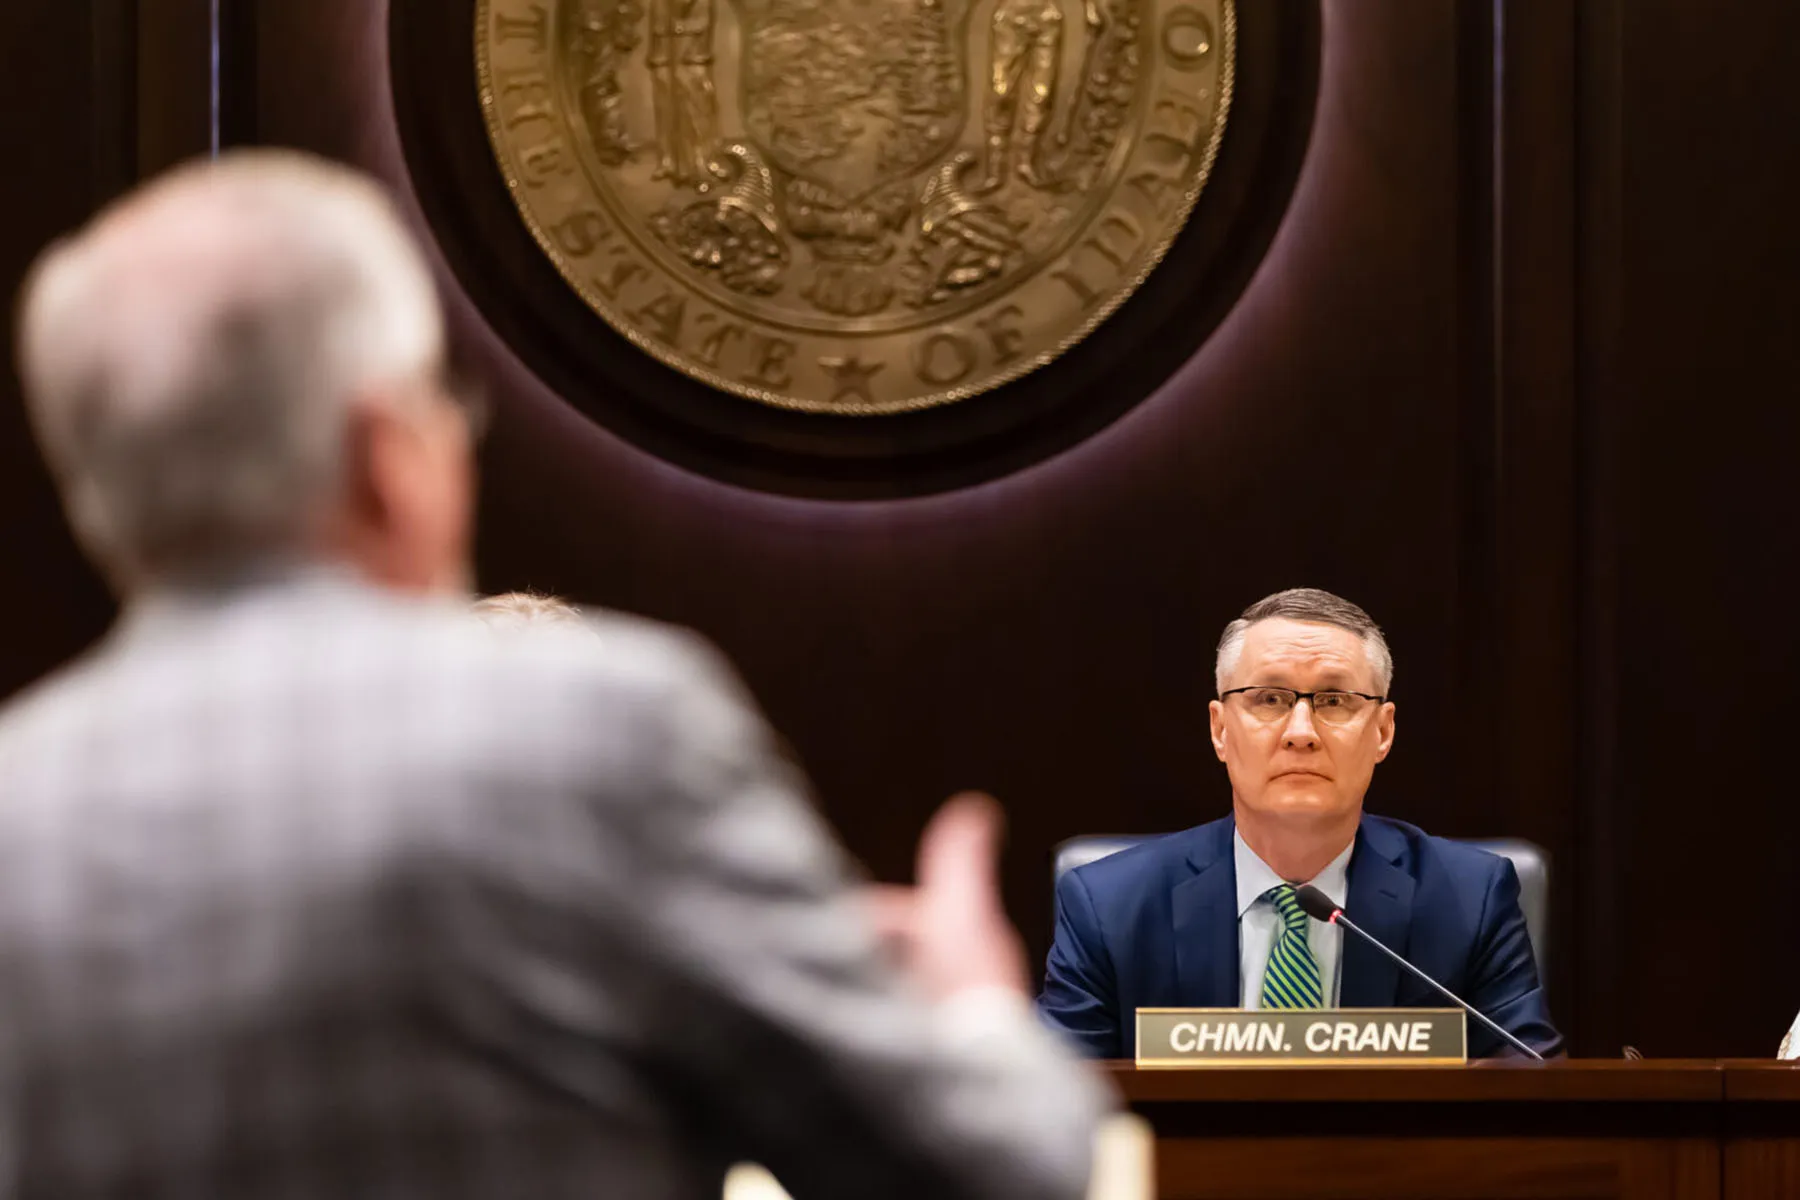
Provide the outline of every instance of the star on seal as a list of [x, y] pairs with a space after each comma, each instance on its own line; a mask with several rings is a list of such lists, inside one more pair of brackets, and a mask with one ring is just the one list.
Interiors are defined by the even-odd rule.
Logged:
[[839, 356], [822, 357], [818, 360], [821, 367], [833, 377], [835, 386], [830, 402], [835, 405], [852, 393], [864, 404], [873, 404], [870, 388], [871, 379], [887, 365], [880, 362], [864, 364], [859, 357], [854, 354], [848, 357]]

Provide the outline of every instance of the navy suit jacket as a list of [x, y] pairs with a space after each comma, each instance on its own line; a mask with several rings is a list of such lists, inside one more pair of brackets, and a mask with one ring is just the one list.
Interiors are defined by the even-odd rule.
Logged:
[[[1148, 842], [1070, 871], [1057, 884], [1055, 936], [1039, 1006], [1044, 1016], [1094, 1058], [1130, 1058], [1134, 1052], [1134, 1011], [1141, 1007], [1240, 1007], [1240, 953], [1232, 818], [1226, 818]], [[1519, 883], [1512, 863], [1498, 856], [1430, 835], [1402, 822], [1364, 815], [1349, 865], [1346, 914], [1368, 932], [1545, 1056], [1561, 1051], [1562, 1040], [1550, 1021], [1519, 899]], [[1345, 1008], [1448, 1007], [1449, 1002], [1346, 931], [1339, 968], [1339, 1002]], [[1498, 1037], [1471, 1019], [1467, 1038], [1471, 1057], [1493, 1056], [1508, 1049]]]

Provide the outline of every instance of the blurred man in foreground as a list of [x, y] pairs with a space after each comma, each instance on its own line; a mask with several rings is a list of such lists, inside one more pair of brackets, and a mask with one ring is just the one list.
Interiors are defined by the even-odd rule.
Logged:
[[443, 329], [427, 270], [378, 191], [346, 172], [294, 156], [253, 155], [185, 170], [127, 200], [40, 262], [24, 298], [20, 345], [31, 414], [80, 538], [126, 599], [121, 624], [97, 651], [0, 715], [0, 1162], [10, 1196], [714, 1197], [728, 1162], [765, 1162], [796, 1197], [1075, 1197], [1082, 1193], [1099, 1098], [1094, 1080], [1030, 1018], [1020, 947], [994, 895], [992, 804], [954, 801], [926, 833], [919, 888], [880, 906], [908, 957], [897, 971], [839, 852], [721, 662], [689, 636], [625, 618], [498, 631], [469, 616], [464, 599], [472, 483], [469, 425], [443, 383]]
[[[1232, 782], [1233, 816], [1144, 844], [1071, 871], [1058, 882], [1056, 931], [1040, 1006], [1048, 1018], [1096, 1057], [1129, 1057], [1136, 1008], [1157, 1006], [1267, 1009], [1443, 1007], [1445, 1001], [1372, 948], [1303, 913], [1294, 895], [1298, 885], [1315, 885], [1362, 927], [1543, 1055], [1560, 1049], [1538, 980], [1514, 866], [1504, 858], [1423, 833], [1410, 825], [1365, 814], [1362, 804], [1376, 765], [1389, 754], [1395, 734], [1391, 655], [1379, 628], [1361, 608], [1325, 591], [1293, 588], [1253, 604], [1223, 632], [1215, 666], [1218, 698], [1210, 704], [1211, 741]], [[1470, 1021], [1468, 1051], [1475, 1058], [1503, 1051], [1499, 1037]]]

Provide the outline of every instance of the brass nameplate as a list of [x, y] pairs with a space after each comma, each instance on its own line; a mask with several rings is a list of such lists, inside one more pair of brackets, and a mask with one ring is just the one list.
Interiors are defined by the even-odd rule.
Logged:
[[1136, 1011], [1136, 1064], [1141, 1067], [1393, 1065], [1453, 1065], [1467, 1062], [1466, 1015], [1459, 1009], [1362, 1009], [1264, 1010], [1173, 1008], [1141, 1008]]

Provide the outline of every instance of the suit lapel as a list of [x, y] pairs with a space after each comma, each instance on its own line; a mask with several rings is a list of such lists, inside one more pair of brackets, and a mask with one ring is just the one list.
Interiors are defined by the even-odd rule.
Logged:
[[1238, 929], [1234, 856], [1231, 852], [1232, 820], [1225, 819], [1200, 827], [1188, 859], [1196, 874], [1174, 887], [1172, 901], [1177, 977], [1176, 1004], [1183, 1006], [1233, 1008], [1240, 1002]]
[[[1407, 954], [1414, 882], [1411, 876], [1397, 865], [1405, 850], [1404, 840], [1389, 828], [1372, 823], [1365, 817], [1358, 831], [1357, 843], [1350, 865], [1346, 915], [1368, 933], [1399, 954]], [[1397, 1002], [1400, 968], [1380, 952], [1346, 931], [1342, 936], [1340, 1003], [1344, 1008], [1392, 1008]]]

